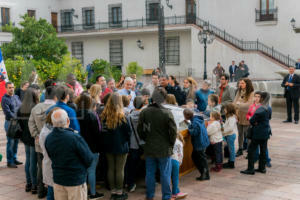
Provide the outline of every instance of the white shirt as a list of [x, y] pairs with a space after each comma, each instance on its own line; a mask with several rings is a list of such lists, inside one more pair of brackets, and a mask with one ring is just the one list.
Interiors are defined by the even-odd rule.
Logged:
[[211, 143], [217, 143], [223, 141], [223, 138], [221, 130], [221, 125], [219, 121], [213, 121], [212, 123], [208, 125], [207, 130], [208, 135]]

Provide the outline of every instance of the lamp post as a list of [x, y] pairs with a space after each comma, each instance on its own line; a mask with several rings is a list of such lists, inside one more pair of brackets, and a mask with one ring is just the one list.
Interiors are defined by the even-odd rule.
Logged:
[[293, 17], [290, 22], [293, 29], [295, 33], [300, 33], [300, 27], [296, 27], [296, 21]]
[[213, 32], [209, 30], [209, 24], [206, 22], [205, 22], [202, 28], [203, 29], [199, 31], [198, 35], [198, 39], [201, 44], [204, 44], [204, 72], [203, 79], [206, 80], [207, 78], [207, 44], [211, 44], [215, 38], [215, 36]]

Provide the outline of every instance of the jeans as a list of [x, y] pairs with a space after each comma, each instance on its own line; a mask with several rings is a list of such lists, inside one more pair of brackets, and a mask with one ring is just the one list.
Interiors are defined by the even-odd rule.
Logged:
[[267, 141], [269, 140], [258, 140], [252, 139], [249, 146], [248, 153], [248, 170], [253, 171], [254, 169], [254, 163], [255, 153], [259, 145], [261, 152], [259, 156], [259, 168], [260, 170], [264, 170], [265, 169], [266, 161], [266, 157]]
[[192, 159], [194, 163], [200, 174], [203, 174], [205, 169], [208, 171], [208, 166], [205, 150], [201, 150], [203, 151], [193, 151], [192, 154]]
[[46, 200], [54, 200], [54, 192], [53, 187], [48, 185], [48, 190]]
[[[258, 148], [257, 147], [254, 159], [254, 163], [255, 162], [259, 160], [260, 150], [259, 145]], [[269, 156], [268, 149], [267, 147], [266, 149], [266, 161], [269, 165], [271, 161], [271, 160]]]
[[212, 144], [212, 146], [214, 151], [215, 157], [216, 161], [215, 159], [216, 164], [222, 164], [223, 162], [223, 152], [222, 145], [222, 141], [214, 144]]
[[179, 186], [178, 188], [179, 182], [179, 175], [180, 163], [176, 160], [172, 159], [172, 170], [171, 174], [172, 186], [172, 195], [176, 195], [176, 194], [180, 193]]
[[138, 171], [139, 164], [141, 159], [140, 158], [142, 152], [140, 150], [136, 149], [130, 149], [129, 152], [126, 164], [125, 182], [128, 186], [132, 186], [135, 184], [136, 180], [136, 175]]
[[[7, 137], [6, 155], [7, 159], [7, 164], [14, 164], [14, 163], [17, 159], [17, 154], [19, 139], [15, 139], [13, 138]], [[6, 120], [5, 119], [4, 128], [7, 133], [8, 129], [10, 122]]]
[[87, 169], [88, 177], [88, 184], [90, 185], [90, 189], [91, 195], [95, 195], [96, 193], [96, 168], [98, 163], [99, 157], [99, 153], [93, 153], [93, 158], [94, 156], [91, 166]]
[[171, 187], [170, 189], [171, 175], [172, 165], [170, 157], [160, 158], [156, 158], [146, 157], [146, 189], [147, 187], [146, 195], [148, 199], [150, 199], [154, 198], [155, 192], [155, 174], [158, 167], [160, 171], [160, 178], [162, 194], [162, 199], [165, 200], [169, 200], [171, 197]]
[[235, 144], [236, 134], [232, 134], [232, 135], [225, 136], [225, 141], [227, 142], [229, 153], [229, 161], [235, 162]]
[[37, 155], [35, 151], [35, 147], [33, 146], [25, 145], [26, 160], [25, 165], [26, 180], [27, 184], [37, 185]]

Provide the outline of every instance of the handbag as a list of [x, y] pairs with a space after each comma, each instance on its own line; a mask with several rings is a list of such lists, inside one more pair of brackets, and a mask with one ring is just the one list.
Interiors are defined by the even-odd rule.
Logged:
[[18, 120], [16, 119], [12, 119], [11, 118], [10, 123], [8, 127], [7, 136], [8, 137], [12, 138], [17, 139], [21, 138], [22, 132], [22, 130]]
[[252, 126], [249, 126], [248, 130], [247, 131], [246, 138], [248, 139], [252, 139], [253, 135], [253, 131]]

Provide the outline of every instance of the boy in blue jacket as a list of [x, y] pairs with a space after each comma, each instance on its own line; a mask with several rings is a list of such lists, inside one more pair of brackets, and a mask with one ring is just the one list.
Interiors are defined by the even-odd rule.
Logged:
[[207, 160], [205, 152], [206, 147], [210, 144], [203, 118], [200, 116], [196, 116], [191, 109], [185, 109], [183, 112], [185, 120], [189, 120], [192, 122], [191, 123], [188, 127], [188, 131], [191, 136], [192, 145], [193, 145], [192, 159], [194, 163], [201, 175], [201, 176], [196, 178], [196, 180], [201, 181], [208, 180], [210, 179]]

